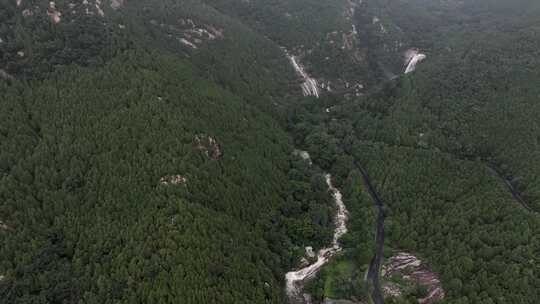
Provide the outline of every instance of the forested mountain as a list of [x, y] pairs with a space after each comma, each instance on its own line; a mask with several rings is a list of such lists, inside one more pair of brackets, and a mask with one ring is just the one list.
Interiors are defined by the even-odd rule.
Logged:
[[[497, 9], [488, 9], [470, 4], [459, 8], [459, 15], [465, 24], [457, 28], [452, 20], [436, 28], [430, 25], [435, 21], [426, 21], [424, 27], [434, 32], [417, 36], [421, 39], [432, 41], [431, 45], [421, 42], [431, 58], [414, 77], [403, 81], [396, 90], [396, 97], [385, 98], [386, 113], [407, 111], [395, 116], [407, 116], [408, 124], [400, 121], [382, 123], [398, 125], [393, 136], [388, 134], [396, 144], [414, 145], [420, 133], [424, 134], [422, 141], [426, 144], [457, 155], [463, 158], [481, 158], [496, 165], [506, 175], [512, 176], [513, 181], [532, 206], [538, 204], [538, 189], [534, 181], [538, 179], [538, 133], [538, 89], [532, 84], [538, 77], [538, 32], [540, 7], [536, 2], [524, 1], [519, 5], [510, 5], [504, 2], [491, 4]], [[440, 42], [434, 35], [451, 37]], [[507, 11], [508, 5], [514, 9]], [[423, 23], [416, 21], [417, 27]]]
[[299, 97], [299, 92], [292, 91], [294, 74], [277, 46], [238, 23], [197, 2], [177, 1], [110, 5], [106, 2], [57, 3], [44, 6], [42, 2], [2, 2], [2, 94], [0, 211], [1, 229], [0, 297], [3, 303], [102, 303], [125, 302], [158, 303], [182, 300], [191, 303], [281, 303], [285, 301], [282, 285], [282, 274], [298, 257], [304, 243], [320, 247], [330, 236], [332, 210], [321, 174], [292, 153], [291, 141], [281, 126], [280, 106]]
[[[524, 0], [518, 4], [495, 0], [487, 6], [480, 2], [370, 1], [359, 21], [377, 18], [387, 29], [386, 34], [376, 30], [367, 33], [371, 38], [375, 61], [383, 61], [390, 56], [398, 64], [403, 54], [394, 50], [384, 51], [386, 45], [395, 41], [408, 41], [428, 56], [414, 71], [373, 89], [372, 93], [354, 100], [334, 102], [329, 115], [323, 115], [325, 105], [320, 107], [312, 106], [298, 112], [296, 130], [313, 155], [334, 166], [333, 172], [342, 174], [348, 188], [352, 182], [361, 183], [357, 173], [350, 173], [354, 159], [364, 167], [385, 204], [386, 247], [384, 253], [389, 258], [399, 252], [413, 252], [427, 262], [440, 278], [447, 303], [535, 303], [539, 297], [539, 203], [537, 182], [539, 169], [537, 162], [540, 149], [538, 145], [538, 91], [535, 83], [539, 76], [538, 61], [539, 31], [538, 3]], [[365, 247], [373, 248], [374, 235], [365, 240], [366, 227], [355, 222], [349, 237], [356, 240], [352, 244], [345, 243], [351, 255], [334, 262], [311, 287], [311, 292], [319, 297], [344, 297], [369, 298], [365, 291], [363, 276], [371, 255], [364, 256]], [[432, 294], [410, 287], [411, 283], [399, 276], [386, 278], [383, 273], [382, 285], [388, 301], [414, 303]], [[369, 197], [354, 192], [349, 196], [349, 204], [370, 204]], [[334, 148], [331, 154], [317, 142], [310, 142], [309, 138], [325, 138], [325, 144]], [[366, 206], [351, 205], [351, 218], [365, 217], [354, 210], [365, 210]], [[373, 228], [374, 216], [365, 221]], [[314, 126], [310, 121], [325, 122]]]
[[[540, 4], [533, 0], [434, 0], [256, 0], [244, 1], [222, 0], [76, 0], [68, 1], [0, 0], [0, 289], [0, 303], [314, 303], [537, 303], [540, 298], [540, 88]], [[291, 295], [284, 274], [312, 268], [320, 269], [301, 282], [301, 295]], [[343, 193], [347, 232], [337, 241], [337, 204]]]

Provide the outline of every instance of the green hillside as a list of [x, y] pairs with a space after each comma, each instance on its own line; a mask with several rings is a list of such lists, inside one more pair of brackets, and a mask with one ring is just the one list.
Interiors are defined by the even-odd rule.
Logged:
[[[295, 303], [285, 282], [286, 272], [307, 268], [318, 260], [308, 252], [328, 248], [320, 271], [299, 284], [304, 303], [438, 303], [477, 304], [536, 303], [540, 297], [540, 18], [540, 4], [533, 0], [435, 0], [257, 0], [243, 1], [221, 0], [80, 0], [72, 1], [0, 0], [0, 277], [0, 303]], [[348, 211], [347, 232], [334, 247], [336, 204], [324, 174], [330, 173]], [[394, 257], [407, 252], [423, 262], [402, 273], [388, 274]], [[301, 85], [309, 81], [321, 93], [316, 96], [302, 96]], [[411, 70], [406, 52], [427, 56]], [[415, 281], [413, 271], [420, 269], [427, 279]]]

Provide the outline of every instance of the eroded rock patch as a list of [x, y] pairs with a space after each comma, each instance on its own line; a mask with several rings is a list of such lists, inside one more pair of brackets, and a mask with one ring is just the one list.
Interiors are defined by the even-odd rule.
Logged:
[[150, 24], [163, 28], [168, 34], [167, 36], [176, 40], [183, 45], [194, 50], [198, 49], [203, 43], [224, 38], [224, 29], [208, 24], [201, 24], [193, 19], [189, 18], [180, 18], [173, 24], [160, 23], [155, 19], [150, 20]]
[[400, 252], [391, 257], [383, 267], [382, 272], [382, 276], [387, 282], [383, 284], [382, 289], [385, 297], [400, 297], [404, 292], [406, 287], [392, 281], [392, 279], [397, 278], [416, 286], [424, 288], [426, 292], [425, 296], [418, 298], [418, 303], [423, 304], [428, 304], [435, 303], [445, 298], [445, 293], [442, 287], [438, 274], [434, 272], [421, 260], [417, 257], [411, 254], [404, 252]]
[[161, 178], [160, 180], [160, 184], [165, 185], [185, 185], [187, 181], [187, 178], [184, 176], [178, 174], [176, 175], [167, 175]]
[[221, 146], [215, 138], [211, 136], [203, 134], [200, 134], [195, 136], [194, 140], [194, 144], [196, 149], [201, 151], [208, 157], [214, 160], [218, 160], [222, 158], [223, 154]]

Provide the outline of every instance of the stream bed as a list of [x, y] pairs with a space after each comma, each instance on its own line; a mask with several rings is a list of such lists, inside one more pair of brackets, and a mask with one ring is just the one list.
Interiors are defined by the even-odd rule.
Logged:
[[328, 189], [332, 194], [337, 210], [335, 218], [334, 217], [335, 228], [332, 242], [329, 247], [320, 249], [317, 254], [317, 260], [313, 263], [303, 268], [286, 273], [286, 292], [290, 302], [296, 304], [310, 303], [310, 295], [303, 293], [303, 290], [306, 282], [310, 279], [314, 278], [321, 268], [330, 261], [330, 259], [343, 249], [339, 244], [339, 240], [347, 231], [346, 223], [348, 218], [348, 212], [342, 198], [341, 192], [333, 185], [331, 175], [326, 173], [325, 178]]

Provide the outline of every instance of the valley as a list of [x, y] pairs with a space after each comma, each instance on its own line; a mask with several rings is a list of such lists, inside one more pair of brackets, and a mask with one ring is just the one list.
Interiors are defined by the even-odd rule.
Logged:
[[258, 0], [68, 1], [0, 0], [0, 268], [0, 304], [79, 303], [370, 304], [501, 304], [512, 303], [535, 304], [540, 295], [540, 134], [540, 88], [536, 85], [540, 77], [540, 5], [534, 0], [439, 1], [417, 0]]
[[330, 247], [320, 249], [317, 254], [315, 262], [303, 268], [286, 273], [285, 277], [286, 283], [286, 291], [291, 303], [309, 303], [311, 296], [308, 294], [303, 293], [303, 287], [308, 280], [312, 279], [323, 266], [335, 255], [342, 250], [338, 240], [348, 231], [346, 225], [348, 214], [342, 199], [342, 195], [339, 190], [333, 186], [330, 174], [326, 174], [325, 179], [328, 186], [328, 189], [332, 194], [335, 201], [337, 211], [334, 222], [335, 228], [332, 242]]

